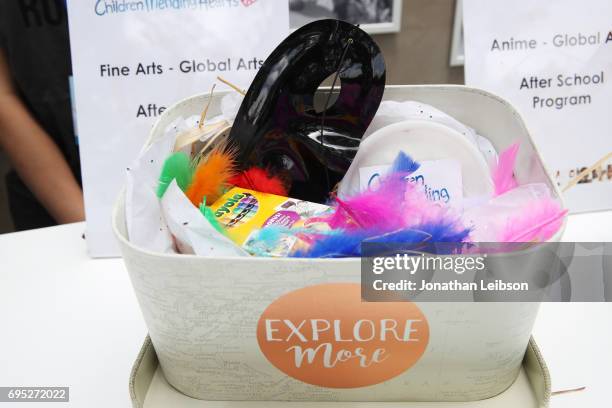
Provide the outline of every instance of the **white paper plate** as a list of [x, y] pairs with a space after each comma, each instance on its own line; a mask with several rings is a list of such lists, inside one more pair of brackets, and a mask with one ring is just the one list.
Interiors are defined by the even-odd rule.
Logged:
[[493, 186], [489, 168], [484, 158], [477, 148], [462, 135], [453, 128], [437, 123], [420, 120], [407, 120], [383, 127], [362, 141], [356, 156], [341, 183], [338, 191], [340, 196], [356, 194], [360, 189], [360, 180], [359, 169], [366, 166], [388, 165], [392, 163], [401, 150], [419, 162], [444, 159], [452, 159], [460, 162], [462, 174], [463, 194], [465, 198], [485, 196], [493, 194]]

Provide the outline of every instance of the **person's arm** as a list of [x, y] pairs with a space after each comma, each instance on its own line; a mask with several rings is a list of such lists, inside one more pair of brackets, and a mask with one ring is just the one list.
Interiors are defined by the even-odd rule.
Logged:
[[82, 191], [61, 152], [49, 135], [41, 127], [30, 114], [15, 91], [3, 50], [0, 47], [0, 148], [6, 152], [10, 161], [20, 177], [54, 219], [59, 223], [67, 223], [80, 221], [84, 220], [84, 208]]

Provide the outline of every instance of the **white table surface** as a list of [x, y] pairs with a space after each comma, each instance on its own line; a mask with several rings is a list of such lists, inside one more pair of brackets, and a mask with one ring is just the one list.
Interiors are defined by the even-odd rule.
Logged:
[[[85, 242], [81, 237], [85, 227], [80, 223], [0, 236], [0, 386], [70, 386], [70, 403], [54, 403], [53, 408], [62, 406], [95, 408], [130, 407], [128, 380], [131, 367], [146, 334], [146, 329], [121, 258], [91, 260], [87, 255]], [[546, 303], [541, 306], [534, 333], [551, 373], [554, 390], [586, 386], [587, 390], [576, 393], [553, 396], [550, 407], [612, 407], [611, 371], [612, 367], [612, 303]], [[612, 211], [570, 216], [564, 241], [612, 241]], [[40, 406], [40, 403], [18, 403], [17, 407]], [[0, 402], [0, 408], [10, 405]]]

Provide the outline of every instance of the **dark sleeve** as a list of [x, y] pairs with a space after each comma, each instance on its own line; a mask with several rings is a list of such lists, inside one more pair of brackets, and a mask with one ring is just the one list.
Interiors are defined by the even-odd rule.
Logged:
[[0, 49], [6, 49], [6, 37], [5, 33], [6, 29], [6, 23], [5, 19], [6, 11], [4, 8], [4, 2], [1, 2], [0, 5]]

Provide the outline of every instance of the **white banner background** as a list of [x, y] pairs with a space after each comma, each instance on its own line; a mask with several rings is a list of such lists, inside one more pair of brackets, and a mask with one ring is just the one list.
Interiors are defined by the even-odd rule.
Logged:
[[[571, 0], [544, 1], [518, 0], [511, 1], [464, 0], [465, 72], [466, 84], [491, 91], [510, 101], [520, 112], [532, 134], [552, 177], [562, 189], [584, 169], [589, 167], [612, 151], [612, 0], [575, 1]], [[566, 204], [572, 212], [612, 209], [612, 157], [594, 169], [583, 182], [568, 188], [564, 195]], [[573, 86], [575, 75], [590, 77]]]
[[[125, 179], [125, 171], [140, 150], [161, 108], [170, 106], [181, 99], [194, 94], [208, 92], [217, 75], [244, 87], [248, 87], [260, 64], [288, 33], [289, 22], [287, 2], [274, 0], [68, 0], [68, 8], [78, 130], [86, 210], [88, 248], [92, 257], [120, 255], [111, 230], [111, 210]], [[201, 71], [193, 72], [193, 62], [200, 63]]]

